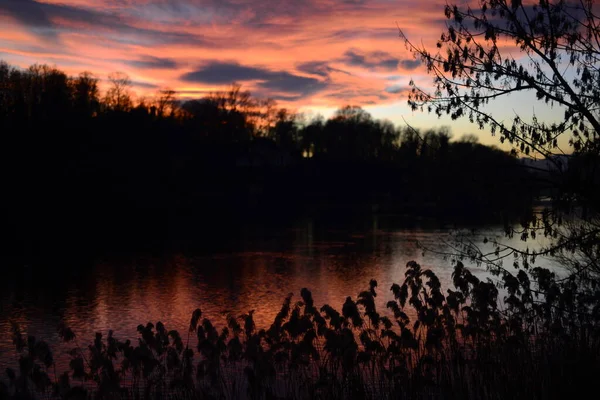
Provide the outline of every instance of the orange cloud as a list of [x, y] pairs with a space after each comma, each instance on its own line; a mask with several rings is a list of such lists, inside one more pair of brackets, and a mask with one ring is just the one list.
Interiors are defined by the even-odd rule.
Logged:
[[[137, 96], [153, 95], [159, 88], [168, 87], [177, 91], [182, 99], [198, 98], [237, 81], [258, 96], [275, 98], [281, 106], [330, 115], [334, 109], [347, 104], [363, 106], [376, 117], [389, 118], [402, 125], [405, 119], [416, 126], [451, 124], [459, 134], [477, 130], [463, 121], [438, 120], [427, 114], [412, 113], [405, 104], [410, 79], [424, 87], [431, 85], [431, 78], [407, 50], [398, 35], [398, 26], [414, 41], [432, 49], [445, 27], [444, 0], [431, 2], [376, 0], [31, 0], [5, 0], [0, 3], [0, 22], [4, 28], [0, 32], [0, 59], [24, 67], [34, 63], [50, 63], [73, 75], [86, 70], [105, 80], [109, 72], [122, 71], [130, 75]], [[503, 42], [501, 51], [510, 51], [512, 44]]]
[[422, 74], [398, 37], [396, 22], [407, 32], [416, 32], [433, 40], [432, 32], [437, 37], [443, 17], [443, 2], [422, 4], [381, 0], [308, 0], [301, 2], [282, 0], [243, 1], [239, 0], [11, 0], [0, 3], [0, 18], [11, 23], [15, 29], [0, 34], [0, 58], [23, 67], [33, 62], [54, 64], [70, 73], [88, 70], [101, 77], [118, 70], [128, 73], [137, 84], [136, 91], [143, 96], [164, 85], [179, 91], [186, 97], [238, 81], [258, 95], [277, 98], [283, 105], [333, 107], [345, 104], [371, 105], [397, 100], [412, 75]]

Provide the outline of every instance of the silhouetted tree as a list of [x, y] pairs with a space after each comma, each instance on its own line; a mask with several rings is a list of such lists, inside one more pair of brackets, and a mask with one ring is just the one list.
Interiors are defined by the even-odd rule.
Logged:
[[324, 141], [324, 151], [331, 157], [344, 160], [366, 160], [385, 159], [390, 157], [390, 151], [394, 151], [398, 143], [398, 133], [390, 123], [374, 120], [371, 115], [358, 106], [345, 106], [335, 112], [334, 116], [326, 123], [323, 131]]
[[[28, 243], [52, 236], [52, 227], [62, 225], [66, 232], [79, 232], [70, 239], [87, 241], [86, 234], [94, 235], [100, 244], [109, 237], [144, 242], [151, 235], [161, 235], [178, 230], [183, 225], [193, 225], [202, 219], [225, 215], [233, 219], [248, 218], [256, 209], [264, 211], [263, 215], [289, 215], [309, 209], [331, 211], [345, 206], [372, 211], [372, 204], [384, 204], [385, 211], [433, 215], [447, 215], [453, 213], [489, 213], [488, 206], [501, 203], [502, 209], [512, 209], [516, 200], [522, 200], [527, 196], [507, 196], [509, 182], [488, 187], [482, 175], [497, 179], [494, 171], [504, 170], [516, 161], [513, 157], [485, 146], [455, 147], [447, 130], [414, 131], [399, 129], [389, 122], [375, 119], [360, 107], [344, 106], [328, 120], [317, 118], [306, 123], [294, 112], [278, 107], [274, 101], [255, 98], [235, 84], [230, 89], [210, 94], [204, 98], [179, 103], [173, 90], [163, 89], [153, 98], [131, 98], [130, 81], [125, 74], [111, 74], [108, 89], [101, 95], [97, 79], [88, 72], [73, 78], [54, 68], [36, 65], [24, 70], [0, 63], [0, 127], [3, 133], [0, 171], [6, 186], [4, 217], [15, 230], [10, 236]], [[451, 174], [459, 175], [468, 173], [471, 178], [453, 182]]]
[[99, 96], [98, 81], [90, 72], [83, 72], [76, 78], [72, 80], [72, 84], [74, 107], [74, 111], [77, 115], [89, 117], [96, 115], [98, 113], [100, 104]]
[[271, 136], [274, 137], [277, 144], [286, 148], [293, 148], [298, 141], [298, 128], [295, 119], [295, 115], [291, 113], [286, 109], [279, 109], [276, 115], [276, 120], [275, 124], [271, 129]]
[[299, 133], [302, 153], [307, 157], [311, 157], [315, 155], [320, 155], [326, 152], [323, 131], [324, 129], [324, 122], [322, 117], [317, 117], [304, 126]]
[[[482, 0], [478, 8], [465, 8], [449, 4], [444, 11], [449, 21], [448, 31], [443, 34], [438, 44], [441, 51], [434, 53], [414, 45], [402, 34], [410, 50], [424, 61], [429, 72], [435, 76], [437, 93], [430, 94], [414, 85], [408, 102], [415, 110], [426, 106], [438, 115], [449, 114], [454, 118], [467, 117], [482, 127], [489, 126], [493, 132], [499, 132], [502, 141], [507, 141], [526, 153], [535, 152], [549, 156], [558, 148], [558, 136], [572, 133], [571, 142], [575, 150], [596, 149], [600, 127], [597, 105], [600, 99], [600, 72], [597, 67], [600, 50], [599, 40], [600, 31], [593, 1], [540, 1], [533, 4], [524, 4], [520, 1]], [[532, 118], [528, 121], [522, 112], [508, 125], [494, 117], [485, 106], [501, 97], [508, 96], [516, 92], [531, 92], [540, 101], [564, 110], [564, 120], [557, 124]], [[517, 58], [500, 48], [508, 43], [529, 57]], [[563, 69], [570, 66], [570, 73], [565, 73]]]
[[156, 101], [156, 115], [161, 118], [165, 116], [169, 115], [173, 116], [175, 114], [177, 107], [176, 95], [176, 91], [169, 89], [163, 89], [159, 91]]
[[105, 104], [110, 110], [118, 112], [124, 112], [130, 110], [133, 105], [130, 91], [131, 85], [131, 81], [127, 74], [120, 72], [112, 73], [108, 77], [110, 84], [110, 86], [105, 95], [105, 99], [104, 100]]
[[[531, 3], [514, 0], [480, 0], [477, 7], [448, 4], [444, 10], [449, 24], [437, 45], [439, 51], [433, 52], [414, 44], [400, 31], [410, 51], [424, 62], [429, 73], [434, 76], [435, 90], [431, 93], [412, 84], [409, 105], [414, 109], [426, 109], [440, 116], [447, 114], [454, 119], [465, 117], [482, 129], [487, 128], [500, 135], [500, 140], [511, 144], [515, 150], [527, 155], [543, 156], [550, 168], [540, 175], [553, 191], [555, 207], [536, 218], [523, 219], [525, 231], [520, 233], [524, 239], [540, 233], [554, 239], [552, 244], [537, 252], [521, 251], [501, 246], [505, 252], [491, 261], [499, 261], [509, 252], [521, 254], [525, 267], [538, 256], [570, 253], [585, 246], [588, 254], [600, 254], [600, 190], [598, 185], [588, 185], [598, 181], [600, 153], [600, 23], [596, 1], [542, 0]], [[516, 93], [528, 93], [534, 101], [551, 106], [563, 117], [560, 121], [543, 120], [520, 109], [510, 123], [498, 118], [486, 106]], [[563, 222], [564, 211], [574, 212], [579, 219], [576, 227], [567, 227]], [[559, 139], [566, 136], [574, 154], [566, 156]], [[574, 261], [576, 271], [581, 272], [585, 263], [583, 259]], [[509, 236], [517, 232], [509, 230]]]
[[460, 137], [458, 141], [459, 142], [463, 143], [478, 144], [479, 142], [479, 138], [477, 135], [471, 134], [466, 134]]

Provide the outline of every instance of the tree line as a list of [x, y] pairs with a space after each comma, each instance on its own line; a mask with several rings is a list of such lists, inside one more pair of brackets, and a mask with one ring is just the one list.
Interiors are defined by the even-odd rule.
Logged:
[[159, 90], [155, 97], [133, 99], [131, 80], [123, 73], [110, 74], [106, 90], [102, 94], [99, 79], [88, 71], [73, 78], [56, 68], [40, 64], [23, 69], [0, 63], [0, 126], [3, 133], [2, 170], [8, 188], [6, 216], [21, 237], [49, 235], [57, 224], [68, 226], [75, 232], [103, 232], [104, 236], [152, 231], [187, 232], [201, 219], [205, 224], [210, 219], [293, 218], [304, 213], [332, 213], [342, 210], [433, 216], [497, 216], [528, 207], [533, 191], [516, 156], [478, 143], [473, 135], [454, 140], [448, 128], [421, 130], [376, 119], [360, 107], [344, 106], [330, 118], [311, 118], [277, 106], [273, 100], [258, 99], [234, 83], [228, 90], [211, 93], [201, 99], [181, 101], [173, 90]]

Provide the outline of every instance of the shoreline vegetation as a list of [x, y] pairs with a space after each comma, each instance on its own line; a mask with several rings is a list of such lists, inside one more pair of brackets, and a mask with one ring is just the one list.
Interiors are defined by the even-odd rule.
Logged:
[[[22, 70], [0, 62], [0, 173], [5, 236], [3, 256], [16, 257], [22, 264], [50, 258], [49, 253], [105, 254], [115, 249], [190, 241], [216, 240], [247, 223], [281, 223], [307, 216], [344, 219], [348, 214], [402, 215], [438, 219], [504, 222], [506, 238], [547, 241], [541, 248], [518, 248], [494, 239], [483, 238], [494, 249], [485, 252], [467, 238], [447, 254], [454, 269], [451, 288], [443, 288], [436, 274], [412, 261], [407, 264], [404, 283], [390, 286], [392, 297], [380, 311], [374, 301], [380, 290], [374, 279], [355, 297], [348, 297], [339, 311], [328, 305], [316, 306], [308, 289], [286, 299], [270, 327], [255, 327], [252, 311], [211, 322], [196, 308], [184, 333], [168, 329], [161, 322], [138, 325], [139, 337], [125, 340], [99, 332], [89, 345], [65, 324], [57, 331], [70, 357], [67, 371], [60, 371], [54, 357], [59, 351], [12, 324], [12, 340], [20, 357], [0, 380], [0, 399], [58, 398], [65, 399], [173, 398], [224, 399], [524, 399], [583, 398], [600, 392], [600, 162], [600, 30], [596, 1], [481, 1], [474, 7], [446, 4], [446, 26], [432, 52], [397, 27], [407, 49], [434, 79], [430, 88], [410, 80], [407, 105], [413, 110], [470, 121], [476, 128], [488, 130], [513, 149], [510, 153], [480, 144], [472, 134], [454, 141], [448, 128], [418, 129], [375, 119], [359, 106], [342, 106], [330, 119], [310, 118], [277, 106], [273, 100], [255, 98], [238, 84], [200, 99], [182, 101], [167, 87], [151, 98], [133, 99], [130, 79], [123, 73], [110, 74], [105, 92], [100, 94], [99, 79], [86, 71], [74, 78], [53, 67], [38, 64]], [[515, 100], [514, 116], [506, 118], [492, 106], [502, 99]], [[535, 261], [551, 257], [568, 274], [559, 277]], [[486, 268], [491, 277], [480, 281], [462, 262]], [[516, 94], [529, 94], [527, 107]], [[541, 156], [540, 162], [516, 155]], [[531, 207], [543, 198], [541, 211]], [[228, 227], [216, 234], [215, 227]]]
[[574, 277], [559, 280], [550, 271], [539, 267], [513, 275], [506, 272], [500, 273], [500, 284], [480, 280], [457, 260], [452, 277], [454, 289], [444, 291], [436, 274], [414, 262], [407, 263], [404, 283], [394, 284], [385, 311], [377, 310], [374, 297], [382, 294], [373, 279], [358, 296], [347, 298], [340, 312], [328, 305], [316, 306], [309, 290], [303, 289], [298, 297], [288, 295], [270, 327], [255, 327], [251, 312], [240, 316], [229, 316], [226, 321], [209, 321], [198, 308], [191, 315], [189, 329], [181, 333], [167, 328], [161, 322], [138, 325], [138, 339], [120, 340], [110, 330], [106, 337], [99, 333], [89, 345], [64, 324], [57, 328], [70, 357], [69, 371], [57, 371], [52, 349], [42, 340], [25, 336], [17, 325], [13, 323], [12, 339], [20, 355], [18, 371], [8, 368], [0, 386], [0, 398], [116, 399], [120, 398], [277, 399], [343, 399], [423, 399], [483, 398], [488, 399], [541, 399], [586, 396], [600, 389], [596, 374], [598, 370], [600, 344], [598, 292], [582, 288]]
[[257, 99], [238, 85], [198, 100], [178, 101], [173, 90], [160, 90], [155, 97], [133, 100], [128, 78], [122, 74], [111, 74], [106, 92], [101, 95], [98, 78], [86, 72], [72, 78], [53, 66], [35, 65], [23, 70], [0, 62], [0, 129], [4, 133], [0, 157], [4, 192], [4, 214], [12, 241], [6, 244], [7, 252], [17, 254], [44, 254], [68, 243], [70, 248], [102, 252], [125, 243], [129, 246], [211, 236], [211, 228], [220, 224], [240, 225], [256, 220], [289, 221], [305, 216], [389, 214], [438, 219], [490, 219], [501, 223], [525, 213], [538, 195], [546, 195], [530, 170], [514, 155], [478, 143], [475, 135], [453, 140], [448, 128], [420, 130], [376, 120], [359, 107], [343, 106], [328, 120], [318, 117], [312, 119], [278, 107], [273, 101]]

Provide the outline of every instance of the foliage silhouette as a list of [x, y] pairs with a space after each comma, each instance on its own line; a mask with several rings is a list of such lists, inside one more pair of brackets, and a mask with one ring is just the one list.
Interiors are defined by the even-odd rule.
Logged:
[[[73, 243], [75, 248], [125, 243], [130, 249], [133, 239], [152, 247], [204, 232], [198, 226], [233, 224], [253, 218], [282, 220], [307, 213], [334, 213], [338, 210], [392, 213], [438, 217], [498, 218], [527, 209], [535, 192], [516, 158], [492, 147], [451, 141], [448, 129], [418, 131], [411, 128], [397, 128], [388, 122], [375, 120], [365, 110], [351, 106], [340, 109], [331, 119], [306, 121], [289, 110], [279, 109], [273, 101], [256, 99], [238, 85], [198, 100], [176, 101], [174, 91], [161, 88], [155, 97], [134, 101], [126, 74], [111, 74], [106, 93], [100, 94], [97, 78], [87, 72], [72, 78], [57, 69], [38, 65], [22, 70], [0, 63], [0, 128], [3, 132], [2, 177], [6, 183], [5, 214], [13, 241], [6, 247], [18, 253], [33, 254], [60, 247], [60, 243]], [[59, 236], [54, 228], [63, 227]]]
[[[500, 242], [496, 243], [496, 257], [487, 257], [480, 251], [470, 247], [465, 251], [469, 256], [496, 269], [502, 268], [501, 260], [512, 254], [519, 256], [521, 266], [527, 267], [541, 256], [558, 256], [571, 271], [597, 281], [600, 271], [597, 260], [600, 253], [600, 117], [598, 106], [600, 102], [600, 24], [596, 2], [589, 0], [576, 1], [562, 0], [526, 2], [514, 0], [480, 0], [476, 7], [448, 4], [444, 11], [449, 24], [437, 44], [438, 51], [433, 52], [414, 44], [400, 30], [400, 34], [411, 52], [423, 61], [434, 80], [435, 89], [431, 94], [411, 83], [412, 89], [408, 103], [414, 109], [427, 110], [438, 115], [450, 115], [453, 119], [467, 118], [481, 129], [486, 128], [499, 135], [501, 141], [510, 143], [516, 152], [543, 158], [544, 162], [530, 165], [544, 193], [551, 197], [552, 205], [539, 213], [532, 213], [522, 219], [520, 229], [507, 228], [507, 235], [520, 235], [524, 240], [542, 235], [550, 239], [550, 244], [538, 251], [515, 249]], [[517, 109], [512, 121], [506, 122], [486, 106], [514, 96], [528, 94], [534, 103], [554, 108], [553, 113], [560, 116], [557, 121], [548, 120]]]
[[[560, 281], [548, 270], [537, 268], [528, 274], [521, 270], [516, 276], [505, 274], [498, 285], [491, 281], [481, 281], [459, 262], [452, 273], [454, 288], [443, 293], [439, 279], [433, 272], [412, 261], [407, 264], [404, 283], [390, 287], [394, 299], [387, 302], [387, 311], [378, 311], [376, 306], [377, 282], [373, 280], [355, 299], [347, 297], [340, 313], [327, 304], [317, 310], [309, 290], [302, 289], [299, 300], [294, 302], [292, 293], [287, 297], [269, 329], [256, 329], [252, 311], [239, 317], [229, 316], [224, 326], [218, 328], [197, 309], [192, 314], [186, 339], [175, 330], [168, 330], [161, 322], [138, 326], [138, 344], [118, 340], [110, 330], [105, 338], [100, 332], [87, 348], [77, 346], [70, 351], [70, 370], [58, 374], [51, 351], [44, 342], [23, 335], [18, 326], [13, 325], [13, 341], [20, 354], [19, 371], [7, 369], [8, 384], [2, 388], [5, 398], [83, 398], [88, 395], [97, 398], [244, 398], [255, 399], [278, 398], [500, 398], [552, 398], [593, 392], [599, 388], [594, 378], [599, 368], [600, 298], [597, 292], [581, 289], [577, 281]], [[58, 332], [65, 342], [72, 343], [76, 337], [68, 327], [61, 325]], [[191, 347], [190, 335], [196, 337]]]

